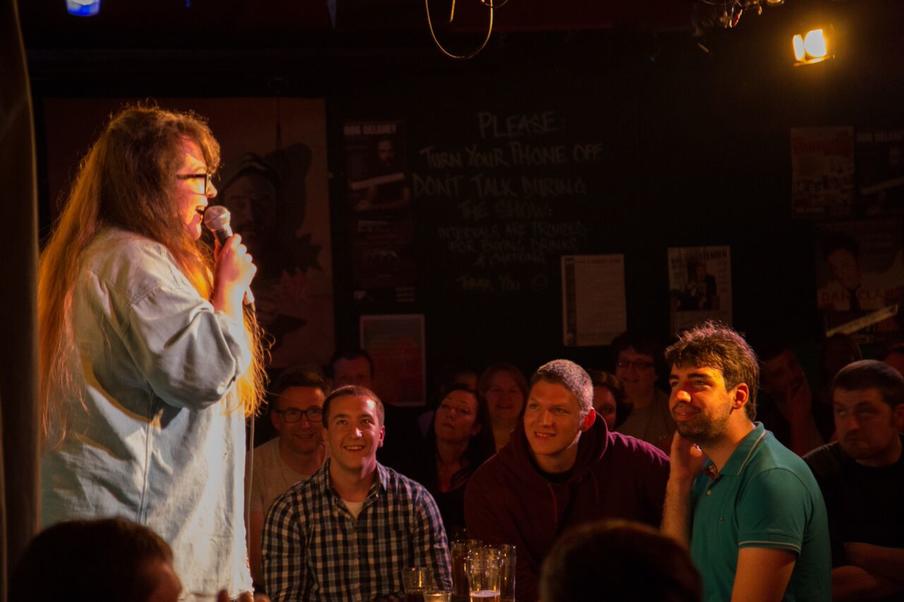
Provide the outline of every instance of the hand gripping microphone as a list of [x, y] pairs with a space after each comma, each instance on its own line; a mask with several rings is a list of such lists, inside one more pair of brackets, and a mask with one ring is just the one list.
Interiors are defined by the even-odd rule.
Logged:
[[[219, 205], [211, 205], [206, 208], [203, 217], [203, 223], [214, 235], [221, 245], [224, 244], [227, 239], [233, 235], [233, 231], [230, 224], [231, 215], [229, 211], [226, 207]], [[254, 295], [249, 287], [244, 294], [244, 305], [254, 306]]]

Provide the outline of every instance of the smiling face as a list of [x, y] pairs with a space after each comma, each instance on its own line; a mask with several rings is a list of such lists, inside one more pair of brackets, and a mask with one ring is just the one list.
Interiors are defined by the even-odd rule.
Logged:
[[523, 420], [524, 429], [533, 457], [542, 470], [553, 473], [569, 470], [576, 460], [580, 435], [592, 425], [596, 416], [593, 408], [583, 417], [578, 399], [563, 385], [539, 379], [530, 389]]
[[[204, 209], [209, 205], [209, 199], [216, 197], [217, 191], [212, 183], [208, 186], [205, 194], [205, 181], [208, 170], [202, 151], [197, 143], [187, 138], [182, 138], [182, 145], [183, 158], [180, 166], [176, 173], [174, 198], [177, 211], [181, 221], [185, 226], [191, 237], [195, 240], [200, 238], [202, 231], [202, 216]], [[186, 178], [185, 176], [202, 176], [206, 176]]]
[[327, 421], [327, 438], [331, 463], [331, 470], [340, 470], [357, 473], [370, 473], [376, 470], [376, 454], [383, 441], [384, 429], [381, 423], [376, 402], [368, 397], [360, 395], [345, 395], [331, 399]]
[[458, 443], [467, 441], [478, 433], [481, 428], [477, 422], [478, 401], [474, 392], [459, 390], [453, 390], [447, 394], [440, 404], [435, 413], [434, 424], [437, 440]]
[[499, 369], [491, 378], [485, 394], [490, 418], [494, 424], [515, 425], [524, 403], [524, 395], [518, 384], [517, 380], [507, 371]]
[[[320, 388], [304, 386], [293, 386], [285, 389], [274, 403], [274, 411], [271, 415], [272, 424], [280, 436], [280, 447], [284, 446], [294, 453], [305, 455], [313, 453], [323, 445], [324, 437], [324, 431], [321, 417], [309, 415], [308, 411], [312, 409], [321, 409], [324, 402], [324, 393]], [[289, 419], [286, 414], [286, 410], [296, 410], [302, 413], [299, 419], [294, 421]]]
[[833, 405], [835, 421], [839, 444], [844, 452], [861, 464], [868, 466], [883, 466], [895, 463], [899, 458], [901, 451], [899, 427], [904, 426], [904, 404], [899, 404], [894, 408], [885, 402], [879, 389], [871, 388], [860, 390], [850, 390], [835, 388], [833, 392]]
[[681, 435], [691, 441], [702, 445], [716, 441], [725, 435], [732, 420], [746, 420], [746, 414], [742, 411], [747, 399], [747, 385], [742, 383], [728, 390], [721, 370], [709, 367], [673, 366], [669, 380], [671, 391], [669, 403], [671, 414]]

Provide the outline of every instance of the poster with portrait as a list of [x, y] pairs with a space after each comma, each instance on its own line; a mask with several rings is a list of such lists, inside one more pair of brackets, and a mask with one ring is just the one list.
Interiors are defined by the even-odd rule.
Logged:
[[[325, 108], [323, 99], [251, 98], [160, 99], [155, 102], [162, 108], [193, 111], [206, 119], [221, 146], [221, 165], [215, 184], [219, 193], [211, 203], [224, 205], [230, 210], [232, 229], [241, 235], [259, 268], [252, 286], [258, 319], [273, 341], [271, 368], [278, 369], [296, 365], [326, 364], [334, 349], [333, 289], [330, 214], [327, 171]], [[59, 200], [64, 194], [82, 156], [104, 126], [110, 114], [136, 99], [45, 99], [43, 109], [49, 194], [52, 200]]]
[[872, 343], [885, 342], [898, 336], [901, 328], [899, 310], [904, 299], [904, 241], [901, 218], [824, 223], [819, 225], [817, 233], [815, 265], [817, 278], [816, 301], [828, 336], [838, 333], [853, 335], [859, 343]]
[[397, 314], [395, 315], [362, 315], [359, 320], [360, 345], [372, 357], [374, 368], [374, 389], [379, 391], [382, 398], [396, 406], [423, 406], [426, 402], [426, 354], [424, 316], [420, 314]]
[[731, 255], [729, 246], [701, 246], [697, 247], [674, 247], [668, 249], [668, 267], [671, 304], [670, 320], [672, 333], [676, 333], [706, 320], [717, 320], [731, 326], [732, 318]]
[[394, 120], [378, 121], [350, 121], [343, 125], [347, 185], [345, 213], [348, 217], [348, 230], [351, 240], [354, 301], [359, 304], [411, 303], [415, 301], [417, 270], [414, 243], [414, 219], [411, 201], [412, 193], [407, 165], [403, 122]]
[[816, 128], [792, 128], [790, 134], [792, 186], [792, 213], [793, 217], [812, 218], [839, 217], [851, 215], [854, 209], [855, 195], [854, 164], [854, 129], [850, 127], [820, 127]]

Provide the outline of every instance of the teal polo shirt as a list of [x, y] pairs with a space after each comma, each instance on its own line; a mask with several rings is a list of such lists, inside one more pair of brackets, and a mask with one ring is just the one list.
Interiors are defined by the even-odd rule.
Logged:
[[795, 553], [797, 560], [783, 601], [827, 601], [831, 599], [831, 563], [829, 535], [825, 505], [818, 484], [804, 461], [777, 441], [759, 422], [754, 429], [743, 439], [718, 475], [713, 478], [715, 465], [708, 461], [706, 469], [694, 482], [692, 498], [691, 556], [703, 580], [705, 602], [730, 600], [740, 547], [751, 547], [783, 549]]

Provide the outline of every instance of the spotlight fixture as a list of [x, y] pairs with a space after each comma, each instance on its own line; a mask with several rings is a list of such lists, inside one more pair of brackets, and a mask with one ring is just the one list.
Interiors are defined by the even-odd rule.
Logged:
[[100, 9], [100, 0], [66, 0], [67, 12], [71, 15], [82, 17], [88, 17], [97, 15]]
[[803, 34], [795, 34], [792, 39], [792, 43], [795, 59], [795, 66], [812, 64], [821, 62], [832, 57], [829, 51], [829, 41], [826, 35], [824, 28], [815, 28]]

